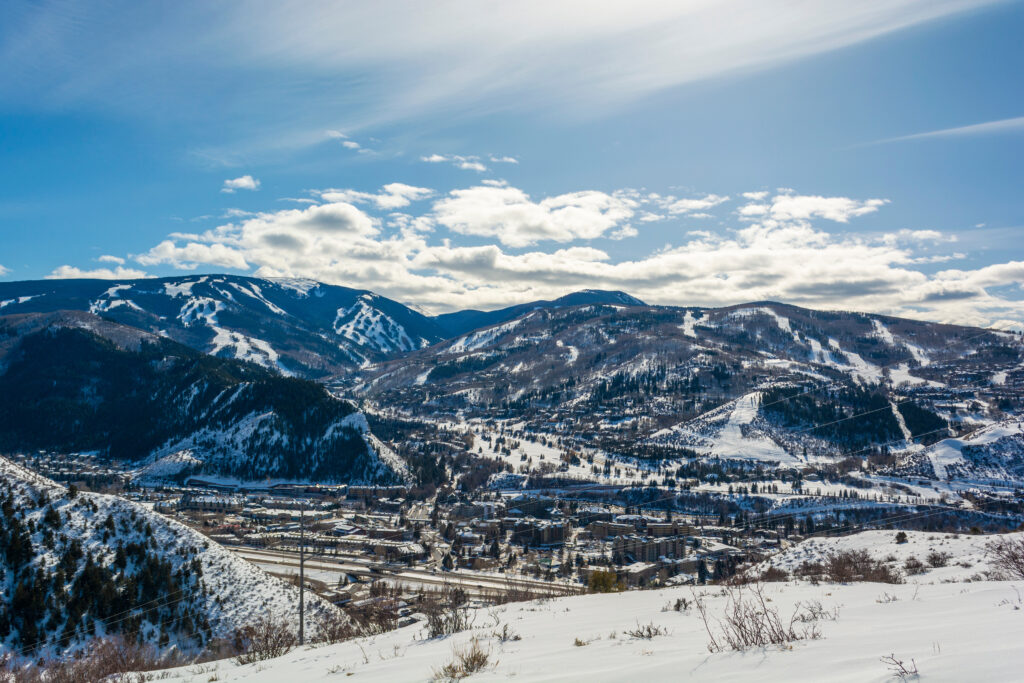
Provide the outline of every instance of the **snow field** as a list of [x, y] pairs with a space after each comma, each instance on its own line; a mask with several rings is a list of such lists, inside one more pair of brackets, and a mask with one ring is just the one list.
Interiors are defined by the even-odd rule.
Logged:
[[[892, 653], [904, 660], [914, 659], [924, 679], [931, 681], [1016, 681], [1024, 661], [1019, 635], [1024, 624], [1024, 611], [1016, 608], [1023, 582], [990, 582], [971, 584], [942, 584], [917, 586], [874, 584], [832, 585], [766, 584], [765, 594], [786, 620], [798, 602], [818, 601], [826, 610], [839, 609], [838, 619], [819, 622], [822, 639], [795, 642], [790, 646], [759, 648], [741, 652], [708, 653], [708, 635], [696, 609], [676, 613], [670, 606], [679, 598], [695, 598], [690, 587], [563, 598], [477, 609], [471, 631], [428, 641], [419, 624], [374, 637], [327, 646], [297, 650], [277, 659], [242, 667], [223, 660], [212, 669], [219, 681], [266, 683], [273, 681], [335, 681], [350, 678], [366, 682], [426, 681], [474, 638], [490, 657], [486, 668], [470, 678], [474, 681], [673, 681], [684, 679], [702, 681], [888, 681], [892, 675], [879, 658]], [[694, 589], [705, 602], [713, 625], [728, 601], [719, 586]], [[646, 639], [631, 637], [623, 632], [649, 623], [664, 628], [668, 634]], [[167, 680], [208, 680], [211, 664], [199, 679], [194, 668], [171, 670]], [[506, 626], [521, 639], [502, 642], [495, 635]], [[880, 599], [886, 592], [896, 600]]]

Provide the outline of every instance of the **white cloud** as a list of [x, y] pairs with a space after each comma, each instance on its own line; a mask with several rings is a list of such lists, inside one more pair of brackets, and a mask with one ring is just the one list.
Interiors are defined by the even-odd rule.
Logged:
[[350, 140], [346, 140], [341, 143], [344, 147], [348, 149], [357, 150], [361, 148], [360, 144], [354, 141]]
[[517, 158], [509, 156], [499, 156], [491, 155], [489, 158], [490, 161], [494, 163], [501, 163], [518, 164], [519, 162]]
[[84, 270], [68, 265], [61, 265], [48, 274], [45, 279], [78, 279], [82, 278], [97, 279], [134, 279], [150, 277], [147, 273], [141, 270], [126, 268], [119, 266], [113, 269], [103, 268]]
[[152, 266], [163, 264], [169, 264], [176, 268], [187, 270], [193, 270], [200, 264], [204, 264], [234, 269], [247, 270], [249, 266], [242, 254], [231, 247], [224, 244], [204, 244], [190, 243], [180, 247], [170, 240], [164, 240], [147, 252], [136, 257], [136, 261], [143, 265]]
[[124, 258], [113, 255], [102, 255], [96, 259], [100, 262], [113, 263], [118, 265], [122, 265], [126, 262]]
[[220, 192], [229, 193], [233, 193], [240, 189], [254, 191], [259, 189], [260, 185], [260, 181], [254, 178], [250, 175], [246, 175], [232, 179], [226, 179]]
[[[480, 159], [480, 157], [473, 155], [468, 156], [458, 155], [442, 155], [437, 153], [421, 157], [421, 161], [428, 163], [450, 163], [457, 168], [464, 170], [470, 170], [478, 172], [485, 172], [489, 169]], [[510, 157], [505, 157], [499, 158], [491, 157], [491, 161], [506, 163], [519, 163]]]
[[632, 217], [637, 203], [631, 199], [596, 191], [577, 192], [551, 197], [535, 202], [520, 189], [509, 187], [479, 186], [454, 191], [434, 204], [433, 213], [437, 222], [455, 232], [463, 234], [497, 238], [502, 244], [515, 247], [527, 246], [542, 241], [566, 242], [578, 239], [591, 239], [599, 237], [616, 228], [625, 228], [624, 223]]
[[369, 202], [382, 209], [394, 209], [407, 206], [412, 202], [428, 198], [434, 194], [434, 190], [400, 183], [391, 183], [382, 187], [381, 192], [376, 194], [347, 189], [330, 189], [319, 192], [322, 199], [328, 202]]
[[709, 194], [701, 198], [677, 198], [673, 196], [661, 197], [656, 200], [660, 206], [672, 214], [683, 214], [698, 211], [702, 211], [713, 207], [728, 201], [730, 197], [711, 194]]
[[0, 264], [0, 276], [2, 276], [7, 274], [11, 272], [10, 269]]
[[770, 203], [753, 202], [742, 206], [738, 211], [741, 216], [749, 218], [766, 217], [779, 221], [808, 220], [816, 218], [824, 218], [835, 222], [846, 223], [852, 218], [875, 212], [887, 203], [887, 199], [856, 200], [845, 197], [827, 197], [812, 195], [797, 195], [787, 188], [780, 188], [780, 194], [776, 195]]
[[[581, 191], [535, 200], [516, 187], [476, 186], [454, 191], [416, 212], [393, 212], [371, 197], [408, 196], [396, 183], [365, 197], [349, 197], [387, 215], [375, 216], [345, 201], [260, 214], [201, 233], [174, 235], [135, 259], [142, 265], [169, 265], [187, 269], [202, 265], [248, 270], [262, 276], [299, 276], [371, 290], [434, 311], [501, 306], [538, 298], [551, 298], [581, 288], [621, 289], [656, 304], [721, 306], [757, 300], [779, 300], [815, 308], [859, 310], [971, 324], [1024, 318], [1024, 302], [1008, 299], [991, 291], [1024, 281], [1024, 262], [1011, 262], [974, 269], [951, 269], [929, 274], [917, 268], [963, 256], [934, 251], [951, 242], [951, 235], [934, 230], [901, 230], [864, 236], [827, 232], [814, 226], [815, 221], [843, 222], [879, 208], [881, 201], [793, 194], [764, 199], [760, 218], [745, 217], [737, 228], [683, 233], [682, 240], [630, 259], [580, 242], [598, 237], [624, 239], [637, 234], [631, 224], [662, 197], [630, 192]], [[437, 234], [437, 226], [492, 241], [469, 247]]]

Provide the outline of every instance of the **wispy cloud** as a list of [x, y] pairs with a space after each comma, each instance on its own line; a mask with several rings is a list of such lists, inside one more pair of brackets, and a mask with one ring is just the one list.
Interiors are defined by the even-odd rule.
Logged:
[[925, 132], [879, 140], [868, 144], [873, 145], [915, 140], [938, 138], [947, 138], [981, 136], [1024, 132], [1024, 116], [968, 125]]
[[328, 130], [326, 133], [327, 138], [339, 141], [344, 148], [361, 153], [369, 153], [371, 150], [365, 148], [358, 142], [352, 139], [348, 135], [336, 130]]
[[[479, 156], [473, 155], [444, 155], [435, 153], [430, 155], [422, 156], [420, 160], [426, 163], [449, 163], [463, 170], [470, 170], [478, 172], [485, 172], [489, 169], [481, 160]], [[492, 157], [492, 161], [498, 160]]]
[[[262, 3], [256, 12], [250, 6], [182, 0], [172, 13], [160, 10], [124, 11], [135, 3], [33, 3], [29, 9], [9, 12], [0, 32], [5, 67], [0, 84], [6, 100], [58, 107], [81, 104], [150, 117], [202, 123], [231, 120], [231, 136], [241, 142], [307, 144], [309, 130], [321, 137], [331, 121], [343, 120], [351, 130], [480, 105], [503, 109], [536, 109], [597, 116], [614, 107], [666, 89], [739, 72], [754, 71], [849, 46], [940, 18], [977, 10], [999, 0], [888, 0], [872, 3], [830, 0], [808, 3], [743, 0], [707, 2], [536, 0], [497, 4], [455, 0], [433, 3], [342, 3], [309, 0]], [[243, 69], [247, 87], [235, 87]]]

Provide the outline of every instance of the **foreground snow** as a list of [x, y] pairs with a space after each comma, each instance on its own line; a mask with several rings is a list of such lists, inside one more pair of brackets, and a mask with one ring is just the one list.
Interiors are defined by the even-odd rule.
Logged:
[[[285, 681], [338, 681], [350, 676], [359, 681], [429, 681], [436, 670], [453, 659], [453, 651], [476, 638], [491, 657], [488, 667], [470, 678], [474, 681], [668, 681], [684, 679], [716, 681], [887, 681], [893, 676], [879, 658], [894, 653], [898, 659], [915, 659], [923, 681], [1017, 681], [1024, 666], [1024, 648], [1020, 648], [1020, 635], [1024, 630], [1024, 612], [1021, 608], [1024, 581], [919, 585], [856, 584], [852, 585], [767, 584], [764, 591], [787, 620], [796, 602], [819, 601], [825, 609], [840, 608], [837, 620], [820, 622], [823, 639], [793, 643], [792, 649], [773, 647], [737, 652], [708, 653], [708, 636], [697, 611], [662, 611], [679, 597], [693, 598], [690, 588], [571, 597], [478, 610], [473, 630], [443, 639], [427, 640], [418, 625], [370, 638], [329, 646], [297, 650], [275, 660], [240, 667], [226, 660], [200, 670], [193, 666], [168, 672], [168, 680], [204, 680], [262, 682]], [[705, 598], [710, 615], [721, 615], [726, 599], [718, 586], [697, 589]], [[669, 634], [648, 639], [632, 638], [623, 631], [650, 623], [666, 628]], [[506, 626], [522, 639], [501, 643], [495, 634]]]
[[[825, 560], [828, 555], [838, 552], [866, 551], [876, 560], [885, 562], [898, 571], [902, 571], [908, 559], [915, 558], [926, 565], [921, 574], [907, 576], [907, 583], [969, 582], [993, 578], [993, 568], [986, 550], [993, 541], [993, 535], [972, 535], [911, 531], [905, 531], [906, 543], [896, 543], [896, 530], [871, 530], [848, 536], [828, 538], [812, 538], [772, 557], [751, 570], [751, 575], [758, 575], [770, 566], [792, 572], [805, 563], [814, 564]], [[945, 566], [934, 567], [928, 566], [928, 558], [933, 553], [946, 556]], [[1011, 539], [1024, 538], [1024, 532], [1004, 535]]]

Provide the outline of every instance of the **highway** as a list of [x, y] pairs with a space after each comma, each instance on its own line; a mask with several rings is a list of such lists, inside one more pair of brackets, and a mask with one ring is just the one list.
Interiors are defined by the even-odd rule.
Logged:
[[[317, 555], [311, 553], [306, 556], [305, 571], [308, 577], [329, 586], [336, 586], [343, 574], [427, 589], [436, 589], [448, 586], [459, 586], [472, 597], [489, 597], [499, 592], [506, 592], [510, 589], [531, 593], [538, 597], [568, 595], [583, 592], [583, 586], [561, 582], [551, 582], [518, 575], [505, 575], [462, 569], [449, 572], [385, 564], [362, 557]], [[278, 575], [298, 574], [299, 554], [293, 551], [231, 547], [233, 552], [265, 570]]]

